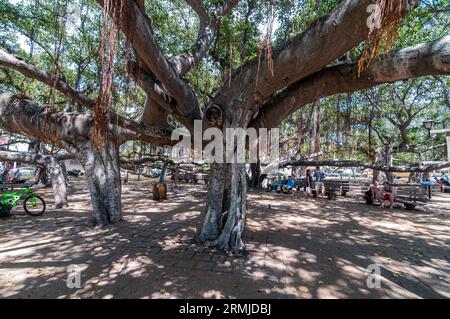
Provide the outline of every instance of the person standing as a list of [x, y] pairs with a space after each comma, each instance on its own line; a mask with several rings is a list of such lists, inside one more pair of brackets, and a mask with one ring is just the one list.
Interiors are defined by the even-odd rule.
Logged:
[[307, 168], [306, 173], [304, 186], [304, 190], [309, 198], [312, 194], [312, 189], [313, 185], [314, 185], [312, 176], [311, 171], [312, 170], [308, 169]]
[[321, 170], [319, 166], [317, 166], [314, 173], [314, 177], [315, 187], [316, 193], [319, 198], [319, 196], [323, 197], [325, 192], [324, 184], [323, 181], [325, 177], [325, 175], [323, 171]]

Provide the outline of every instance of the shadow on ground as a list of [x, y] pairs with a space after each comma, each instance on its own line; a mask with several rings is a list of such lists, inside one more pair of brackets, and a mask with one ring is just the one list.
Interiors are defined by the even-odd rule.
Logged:
[[[169, 200], [158, 202], [151, 201], [150, 182], [145, 180], [125, 185], [123, 191], [124, 221], [104, 229], [91, 228], [89, 197], [83, 181], [74, 181], [70, 197], [71, 207], [64, 211], [49, 210], [40, 218], [29, 217], [19, 210], [9, 219], [0, 220], [0, 296], [6, 298], [288, 298], [449, 298], [449, 253], [450, 225], [449, 220], [450, 196], [436, 198], [435, 205], [424, 211], [395, 210], [392, 214], [377, 207], [364, 205], [358, 197], [341, 197], [336, 201], [306, 199], [300, 196], [257, 192], [249, 192], [249, 210], [245, 239], [248, 252], [245, 257], [236, 258], [217, 251], [195, 245], [191, 241], [202, 220], [205, 191], [203, 186], [180, 185], [176, 188], [170, 187]], [[369, 288], [367, 266], [377, 264], [380, 270], [380, 288]], [[67, 269], [80, 270], [82, 288], [68, 288], [67, 279], [70, 273]], [[52, 207], [49, 189], [41, 191]]]

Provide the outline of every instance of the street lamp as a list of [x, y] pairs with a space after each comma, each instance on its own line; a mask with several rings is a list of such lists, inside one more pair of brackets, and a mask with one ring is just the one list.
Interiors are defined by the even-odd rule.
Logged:
[[431, 138], [431, 130], [435, 122], [434, 120], [425, 120], [424, 122], [423, 120], [423, 125], [428, 131], [428, 137]]

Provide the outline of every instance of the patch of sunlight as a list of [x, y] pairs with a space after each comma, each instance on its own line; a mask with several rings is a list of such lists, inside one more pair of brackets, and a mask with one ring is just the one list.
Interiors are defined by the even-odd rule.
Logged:
[[317, 290], [317, 297], [323, 299], [333, 299], [344, 298], [347, 296], [338, 286], [334, 285], [321, 285]]
[[315, 283], [320, 275], [320, 273], [319, 272], [311, 271], [301, 268], [297, 268], [295, 271], [296, 275], [305, 283]]
[[202, 294], [203, 298], [214, 299], [220, 299], [225, 298], [225, 296], [221, 291], [215, 290], [208, 290]]

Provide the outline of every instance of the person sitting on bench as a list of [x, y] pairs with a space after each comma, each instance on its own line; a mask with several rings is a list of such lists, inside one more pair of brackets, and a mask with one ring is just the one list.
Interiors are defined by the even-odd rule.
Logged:
[[282, 192], [284, 187], [287, 183], [286, 176], [282, 176], [284, 177], [280, 177], [280, 179], [278, 181], [277, 192], [280, 193]]
[[378, 180], [375, 180], [371, 186], [370, 185], [370, 190], [372, 194], [373, 201], [379, 200], [378, 201], [382, 206], [383, 202], [381, 194], [381, 188], [379, 184]]
[[392, 211], [396, 196], [396, 191], [395, 187], [390, 183], [391, 182], [385, 181], [383, 185], [383, 190], [384, 194], [383, 197], [384, 201], [389, 201], [390, 203], [388, 207], [387, 208], [391, 211]]
[[267, 187], [267, 191], [272, 192], [270, 191], [276, 190], [278, 185], [277, 183], [277, 179], [274, 177], [272, 177], [268, 182]]
[[287, 193], [291, 191], [295, 186], [295, 179], [290, 176], [288, 176], [287, 182], [284, 186], [283, 184], [283, 192]]

